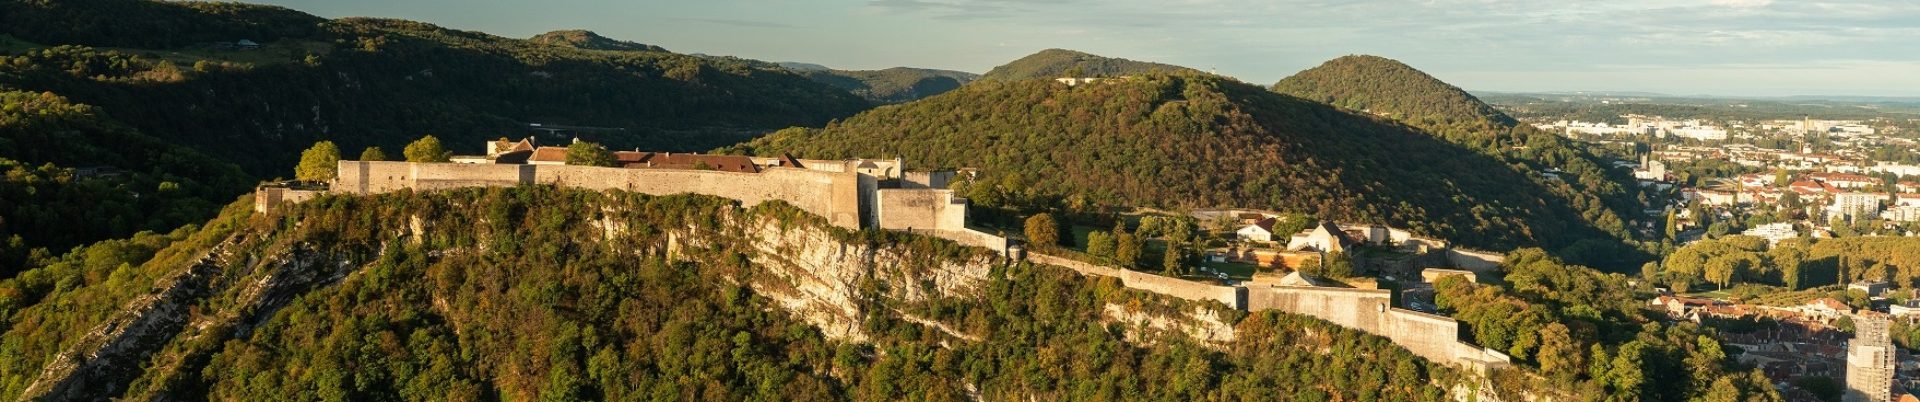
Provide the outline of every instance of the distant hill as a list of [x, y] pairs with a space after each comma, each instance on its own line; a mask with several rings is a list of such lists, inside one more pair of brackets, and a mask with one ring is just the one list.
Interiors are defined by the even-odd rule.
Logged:
[[[1529, 172], [1528, 180], [1570, 202], [1588, 224], [1605, 230], [1617, 240], [1635, 239], [1628, 229], [1629, 221], [1641, 219], [1640, 189], [1624, 172], [1610, 169], [1608, 163], [1571, 140], [1526, 126], [1463, 90], [1398, 61], [1382, 57], [1361, 55], [1340, 57], [1281, 80], [1272, 87], [1275, 91], [1356, 111], [1387, 117], [1509, 164], [1519, 164]], [[1630, 251], [1617, 241], [1604, 244], [1596, 239], [1573, 249], [1559, 251], [1577, 261], [1625, 271], [1650, 257]]]
[[823, 129], [789, 128], [729, 150], [767, 155], [786, 153], [808, 157], [901, 156], [914, 168], [974, 167], [987, 176], [964, 192], [979, 205], [1031, 210], [1093, 211], [1102, 206], [1241, 207], [1303, 212], [1326, 218], [1382, 222], [1476, 247], [1503, 249], [1535, 244], [1557, 247], [1607, 235], [1584, 220], [1571, 205], [1508, 163], [1444, 141], [1410, 127], [1277, 93], [1218, 76], [1148, 74], [1126, 79], [1071, 87], [1050, 81], [980, 81], [936, 97], [865, 112]]
[[775, 62], [775, 65], [797, 71], [808, 71], [831, 70], [829, 67], [818, 64], [798, 62]]
[[620, 51], [646, 51], [667, 52], [665, 48], [628, 41], [618, 40], [604, 37], [590, 31], [582, 30], [558, 30], [537, 35], [529, 39], [532, 42], [539, 44], [562, 46], [582, 49]]
[[880, 70], [797, 70], [800, 74], [816, 81], [847, 90], [870, 101], [880, 103], [896, 103], [910, 101], [944, 93], [979, 78], [978, 74], [956, 71], [897, 67]]
[[1168, 73], [1199, 72], [1189, 68], [1172, 65], [1098, 56], [1082, 52], [1060, 49], [1047, 49], [994, 68], [979, 78], [983, 80], [998, 80], [1049, 79], [1071, 76], [1078, 77], [1113, 77], [1154, 73]]
[[1516, 121], [1459, 88], [1446, 83], [1396, 60], [1370, 55], [1352, 55], [1334, 59], [1284, 79], [1273, 85], [1276, 91], [1345, 108], [1380, 114], [1398, 120], [1412, 122], [1436, 121], [1444, 124], [1485, 121], [1508, 126], [1515, 125]]

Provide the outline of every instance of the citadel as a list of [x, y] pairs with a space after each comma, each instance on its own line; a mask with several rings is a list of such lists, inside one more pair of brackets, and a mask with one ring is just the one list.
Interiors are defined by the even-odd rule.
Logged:
[[[1099, 265], [1025, 249], [1020, 241], [969, 227], [967, 213], [968, 201], [947, 188], [950, 181], [966, 179], [965, 173], [952, 171], [907, 171], [903, 159], [826, 160], [655, 152], [616, 152], [619, 167], [567, 165], [560, 147], [533, 147], [529, 141], [511, 142], [504, 140], [487, 142], [487, 156], [457, 156], [447, 163], [372, 161], [338, 161], [336, 178], [322, 189], [309, 186], [264, 185], [255, 192], [255, 210], [264, 213], [325, 194], [369, 195], [403, 190], [430, 191], [470, 187], [552, 185], [600, 191], [615, 190], [656, 195], [691, 193], [733, 199], [748, 207], [776, 199], [821, 217], [834, 226], [852, 230], [873, 229], [907, 231], [992, 250], [1009, 261], [1022, 260], [1068, 268], [1085, 275], [1118, 278], [1126, 287], [1193, 301], [1214, 301], [1242, 311], [1274, 310], [1306, 315], [1386, 338], [1424, 358], [1480, 373], [1511, 364], [1508, 355], [1461, 340], [1460, 323], [1448, 317], [1396, 306], [1396, 290], [1337, 287], [1292, 274], [1276, 281], [1256, 281], [1227, 286]], [[1348, 242], [1363, 244], [1415, 244], [1420, 252], [1432, 254], [1425, 264], [1462, 269], [1426, 269], [1420, 277], [1428, 281], [1456, 274], [1470, 279], [1498, 266], [1501, 256], [1434, 247], [1445, 242], [1408, 237], [1405, 232], [1376, 225], [1335, 225], [1329, 222], [1297, 236], [1327, 249]], [[1342, 229], [1360, 232], [1365, 236], [1347, 236]]]

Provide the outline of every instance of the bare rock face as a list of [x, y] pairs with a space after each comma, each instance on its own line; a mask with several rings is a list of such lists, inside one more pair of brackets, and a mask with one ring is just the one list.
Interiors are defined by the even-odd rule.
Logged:
[[869, 338], [861, 329], [867, 315], [881, 312], [867, 311], [869, 298], [878, 297], [894, 301], [911, 303], [943, 298], [971, 298], [976, 296], [996, 261], [986, 253], [958, 263], [930, 256], [915, 255], [912, 251], [849, 243], [835, 238], [828, 228], [800, 225], [787, 227], [770, 218], [758, 218], [750, 227], [748, 238], [754, 250], [749, 257], [758, 270], [748, 282], [755, 290], [779, 303], [782, 307], [815, 326], [830, 338], [863, 341]]
[[1201, 307], [1172, 316], [1155, 314], [1138, 308], [1119, 304], [1107, 303], [1103, 309], [1103, 316], [1109, 321], [1128, 324], [1127, 336], [1129, 341], [1138, 342], [1149, 342], [1156, 336], [1184, 336], [1213, 347], [1224, 347], [1232, 342], [1235, 336], [1234, 327], [1224, 322], [1215, 311]]

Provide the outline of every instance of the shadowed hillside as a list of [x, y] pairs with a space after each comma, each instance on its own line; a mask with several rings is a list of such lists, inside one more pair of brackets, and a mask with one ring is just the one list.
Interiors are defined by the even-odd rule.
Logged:
[[[764, 130], [796, 125], [816, 125], [867, 108], [865, 101], [781, 69], [663, 52], [583, 50], [399, 20], [361, 18], [325, 20], [277, 7], [230, 4], [159, 2], [141, 0], [86, 0], [6, 3], [2, 33], [46, 47], [13, 53], [12, 60], [0, 73], [0, 85], [31, 91], [50, 91], [100, 108], [146, 134], [226, 158], [261, 176], [281, 175], [302, 148], [326, 138], [351, 151], [375, 144], [393, 150], [423, 134], [437, 134], [456, 151], [473, 152], [478, 141], [524, 133], [527, 122], [625, 128], [627, 132], [595, 138], [612, 146], [691, 150], [739, 141]], [[103, 26], [122, 19], [144, 30], [72, 29], [48, 21], [102, 21]], [[541, 38], [595, 49], [613, 41], [589, 35], [577, 39], [564, 32]], [[262, 44], [256, 51], [230, 47], [241, 38]]]
[[880, 70], [848, 70], [814, 69], [803, 66], [794, 70], [800, 74], [816, 81], [846, 90], [875, 103], [897, 103], [911, 101], [944, 93], [979, 78], [977, 74], [955, 71], [899, 67]]
[[733, 150], [773, 156], [784, 152], [811, 157], [900, 156], [919, 168], [979, 167], [988, 178], [965, 192], [978, 204], [1019, 209], [1094, 210], [1101, 206], [1246, 207], [1305, 212], [1328, 218], [1382, 222], [1476, 247], [1503, 249], [1529, 245], [1559, 247], [1606, 234], [1584, 222], [1565, 200], [1553, 197], [1516, 167], [1387, 120], [1360, 115], [1223, 78], [1200, 75], [1150, 75], [1072, 87], [1050, 81], [978, 82], [934, 98], [872, 110], [822, 129], [791, 128], [740, 146]]
[[1528, 176], [1537, 186], [1568, 202], [1588, 224], [1608, 232], [1613, 240], [1593, 239], [1570, 249], [1554, 250], [1579, 262], [1626, 271], [1651, 257], [1632, 247], [1631, 222], [1645, 220], [1640, 207], [1653, 195], [1645, 194], [1624, 171], [1610, 170], [1607, 163], [1573, 141], [1521, 124], [1459, 88], [1392, 59], [1362, 55], [1337, 58], [1279, 81], [1273, 87], [1275, 91], [1356, 111], [1383, 116], [1413, 126], [1458, 145], [1536, 173]]
[[[280, 7], [227, 3], [132, 0], [65, 0], [0, 2], [0, 126], [0, 166], [19, 171], [0, 186], [0, 278], [22, 266], [33, 248], [49, 248], [43, 257], [76, 245], [146, 230], [163, 231], [209, 217], [216, 207], [260, 179], [289, 176], [300, 151], [320, 140], [333, 140], [348, 158], [373, 145], [396, 157], [406, 143], [432, 133], [456, 153], [479, 153], [482, 140], [529, 135], [527, 123], [623, 128], [580, 135], [618, 149], [700, 150], [739, 142], [782, 127], [820, 125], [871, 107], [860, 98], [777, 67], [669, 53], [653, 47], [603, 38], [584, 31], [560, 31], [524, 41], [400, 20], [359, 18], [328, 20]], [[99, 207], [80, 213], [65, 210], [82, 199], [99, 199]], [[544, 137], [547, 143], [564, 143], [567, 135]]]

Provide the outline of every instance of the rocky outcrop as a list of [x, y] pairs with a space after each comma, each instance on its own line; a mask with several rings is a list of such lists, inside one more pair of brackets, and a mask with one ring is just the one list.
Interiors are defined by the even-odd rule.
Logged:
[[870, 311], [870, 298], [877, 297], [908, 304], [943, 298], [973, 298], [997, 262], [991, 254], [983, 252], [966, 259], [952, 260], [916, 254], [910, 250], [847, 242], [836, 238], [831, 228], [802, 225], [783, 225], [774, 218], [751, 218], [747, 238], [753, 250], [749, 258], [759, 270], [747, 281], [755, 290], [816, 327], [829, 337], [857, 341], [867, 340], [861, 326], [868, 315], [881, 312]]
[[131, 300], [121, 311], [84, 334], [71, 346], [51, 359], [36, 379], [18, 396], [21, 401], [48, 400], [101, 400], [123, 391], [123, 384], [137, 374], [142, 362], [154, 351], [171, 340], [187, 322], [188, 310], [198, 300], [211, 293], [210, 282], [223, 271], [222, 261], [229, 257], [227, 250], [241, 238], [235, 234], [205, 253], [193, 264], [156, 281], [154, 292]]
[[1235, 334], [1233, 326], [1224, 322], [1216, 311], [1201, 306], [1197, 306], [1183, 314], [1169, 316], [1150, 313], [1136, 307], [1111, 303], [1107, 303], [1103, 309], [1103, 316], [1110, 321], [1128, 324], [1130, 330], [1126, 333], [1129, 341], [1149, 342], [1156, 336], [1184, 336], [1210, 346], [1223, 347], [1234, 340]]

